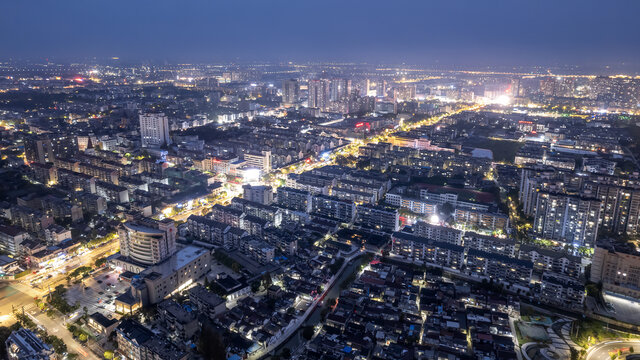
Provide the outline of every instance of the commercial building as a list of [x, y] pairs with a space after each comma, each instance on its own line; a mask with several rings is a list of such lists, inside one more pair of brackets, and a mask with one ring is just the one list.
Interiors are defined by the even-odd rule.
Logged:
[[31, 331], [24, 328], [20, 328], [9, 335], [5, 342], [7, 357], [10, 360], [47, 360], [56, 358], [53, 348], [45, 343]]
[[172, 256], [176, 251], [176, 229], [175, 224], [172, 220], [166, 219], [161, 221], [157, 221], [147, 218], [140, 219], [128, 222], [121, 226], [118, 231], [120, 244], [120, 254], [125, 257], [143, 265], [152, 265], [157, 264]]
[[244, 159], [246, 163], [246, 167], [250, 169], [258, 169], [263, 173], [267, 173], [272, 170], [271, 151], [266, 151], [251, 151], [244, 154]]
[[[117, 297], [115, 301], [116, 311], [122, 313], [131, 313], [141, 306], [158, 303], [176, 291], [184, 289], [209, 272], [211, 260], [211, 254], [209, 250], [195, 246], [186, 246], [162, 262], [140, 271], [132, 281], [130, 290]], [[112, 263], [127, 270], [137, 270], [132, 267], [126, 268], [127, 264], [122, 260], [115, 259]]]
[[610, 292], [634, 298], [640, 298], [640, 256], [635, 246], [631, 244], [615, 244], [607, 242], [599, 242], [596, 247], [593, 255], [590, 276], [590, 280], [595, 283], [602, 282], [604, 291]]

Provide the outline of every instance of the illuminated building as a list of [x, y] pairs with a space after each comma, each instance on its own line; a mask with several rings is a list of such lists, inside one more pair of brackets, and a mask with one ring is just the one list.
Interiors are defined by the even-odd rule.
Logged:
[[143, 147], [158, 147], [164, 145], [170, 145], [171, 141], [169, 133], [168, 117], [163, 113], [147, 113], [139, 115], [140, 125], [140, 132], [142, 144]]
[[43, 341], [31, 331], [24, 328], [20, 328], [9, 335], [5, 342], [8, 360], [40, 360], [55, 359], [56, 356], [52, 347]]
[[329, 103], [329, 81], [325, 79], [318, 79], [314, 80], [309, 80], [308, 89], [308, 108], [318, 108], [322, 110], [326, 109]]
[[629, 243], [625, 244], [615, 244], [604, 242], [599, 242], [596, 247], [593, 255], [590, 276], [590, 281], [596, 283], [602, 283], [603, 290], [638, 299], [640, 296], [640, 256], [635, 245]]
[[300, 87], [298, 81], [294, 79], [283, 80], [282, 99], [283, 104], [288, 106], [296, 104], [299, 100]]
[[170, 257], [176, 252], [176, 243], [175, 245], [176, 232], [175, 223], [171, 220], [167, 219], [160, 221], [146, 218], [125, 223], [119, 230], [120, 250], [121, 255], [143, 265], [150, 265], [157, 264]]
[[253, 186], [248, 184], [243, 186], [243, 198], [250, 201], [255, 202], [266, 205], [272, 204], [273, 200], [273, 190], [271, 186]]
[[595, 243], [597, 237], [600, 220], [601, 203], [598, 199], [544, 191], [540, 191], [538, 195], [534, 213], [534, 223], [533, 230], [539, 236], [545, 239], [554, 240], [575, 246], [581, 246], [592, 247]]
[[263, 151], [259, 152], [249, 152], [244, 154], [244, 159], [248, 168], [254, 168], [259, 170], [265, 173], [270, 172], [272, 169], [271, 155], [271, 151]]

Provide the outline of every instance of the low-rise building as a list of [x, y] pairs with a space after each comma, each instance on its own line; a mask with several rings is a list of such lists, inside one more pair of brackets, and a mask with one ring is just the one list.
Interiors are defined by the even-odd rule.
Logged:
[[459, 270], [464, 263], [464, 247], [458, 245], [437, 241], [423, 237], [404, 232], [396, 232], [392, 234], [392, 242], [391, 253], [398, 256], [401, 256], [409, 260], [416, 262], [428, 263]]
[[200, 285], [197, 285], [188, 291], [190, 301], [197, 309], [200, 313], [212, 319], [218, 316], [226, 311], [226, 304], [224, 299]]
[[20, 328], [9, 335], [5, 342], [6, 353], [9, 360], [47, 360], [56, 358], [53, 348], [40, 339], [36, 334], [29, 330], [24, 328]]

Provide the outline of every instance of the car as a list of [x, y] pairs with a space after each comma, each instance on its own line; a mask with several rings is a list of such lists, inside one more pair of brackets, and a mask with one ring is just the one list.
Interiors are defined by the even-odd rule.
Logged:
[[91, 290], [91, 288], [89, 287], [85, 287], [84, 290]]
[[106, 283], [106, 286], [110, 286], [113, 284], [110, 283]]
[[105, 293], [101, 291], [97, 293], [100, 295], [103, 295]]
[[109, 285], [113, 288], [114, 288], [117, 286], [114, 284]]
[[97, 281], [98, 284], [102, 284], [103, 281], [101, 280], [97, 280]]

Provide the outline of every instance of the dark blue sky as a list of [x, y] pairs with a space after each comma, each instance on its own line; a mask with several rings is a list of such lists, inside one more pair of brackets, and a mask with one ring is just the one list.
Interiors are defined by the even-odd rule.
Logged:
[[0, 58], [16, 57], [61, 58], [118, 56], [124, 58], [181, 61], [252, 60], [336, 60], [455, 64], [591, 64], [596, 65], [640, 62], [640, 1], [633, 0], [350, 0], [81, 0], [0, 0]]

